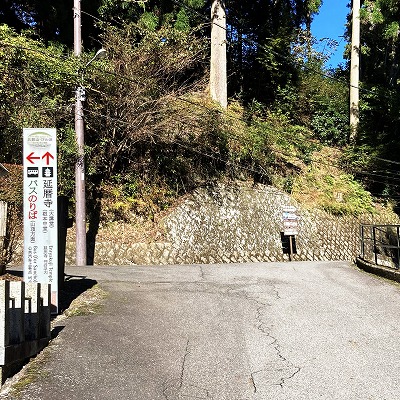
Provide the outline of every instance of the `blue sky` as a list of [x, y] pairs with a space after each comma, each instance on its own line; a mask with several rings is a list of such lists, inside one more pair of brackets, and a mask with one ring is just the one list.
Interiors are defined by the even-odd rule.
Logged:
[[[312, 33], [317, 39], [328, 38], [336, 40], [339, 44], [339, 45], [336, 51], [326, 65], [329, 66], [335, 67], [342, 62], [344, 62], [343, 58], [343, 54], [345, 43], [345, 39], [342, 37], [345, 31], [346, 17], [350, 10], [347, 6], [350, 0], [323, 0], [323, 3], [320, 9], [320, 13], [314, 17], [312, 25]], [[325, 52], [329, 50], [322, 41], [318, 47], [318, 50]]]

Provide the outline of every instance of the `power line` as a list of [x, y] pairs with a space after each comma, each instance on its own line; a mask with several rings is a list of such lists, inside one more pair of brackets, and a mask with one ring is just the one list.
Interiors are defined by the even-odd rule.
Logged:
[[[229, 118], [234, 119], [246, 124], [248, 122], [241, 118], [227, 114], [217, 108], [211, 109], [205, 105], [194, 102], [179, 96], [175, 96], [176, 99], [187, 103], [204, 109], [211, 112], [216, 112]], [[35, 49], [29, 47], [14, 45], [7, 43], [1, 43], [15, 48], [21, 48], [28, 51], [36, 52], [51, 58], [52, 59], [60, 62], [62, 59], [56, 57], [41, 50]], [[100, 69], [96, 66], [93, 66], [102, 72], [127, 81], [137, 84], [141, 85], [145, 85], [144, 83], [139, 81], [111, 71], [108, 71], [104, 69]], [[387, 176], [373, 173], [362, 172], [363, 175], [376, 176], [380, 177], [391, 178]], [[400, 162], [398, 162], [381, 158], [375, 158], [383, 161], [395, 164], [400, 166]], [[305, 161], [295, 156], [293, 154], [289, 154], [279, 153], [282, 155], [297, 158], [298, 161]], [[333, 166], [339, 167], [337, 165], [318, 162], [321, 164]], [[235, 139], [243, 140], [245, 138], [236, 136]], [[247, 143], [251, 143], [249, 139]], [[258, 173], [262, 173], [260, 170]], [[13, 67], [15, 69], [17, 68]]]
[[[203, 104], [201, 104], [179, 96], [172, 96], [177, 100], [182, 101], [194, 106], [202, 108], [210, 112], [215, 112], [228, 118], [239, 121], [245, 124], [249, 123], [248, 122], [239, 117], [227, 114], [217, 108], [212, 109]], [[109, 73], [118, 78], [123, 78], [124, 80], [132, 82], [137, 84], [144, 85], [144, 83], [138, 81], [116, 73]], [[280, 152], [281, 151], [276, 151], [276, 153], [288, 157], [296, 158], [299, 161], [304, 162], [304, 160], [292, 154]], [[333, 166], [339, 168], [341, 167], [336, 164], [322, 162], [322, 161], [317, 162], [322, 165], [329, 166]], [[245, 138], [233, 135], [230, 136], [234, 138], [247, 141], [250, 145], [252, 143], [250, 139]], [[365, 175], [368, 175], [367, 171], [362, 173]], [[381, 175], [380, 177], [384, 177], [389, 178]], [[392, 161], [394, 163], [398, 162]], [[355, 171], [353, 169], [353, 174]]]
[[[6, 46], [9, 46], [39, 53], [46, 56], [58, 61], [61, 61], [61, 59], [56, 57], [41, 50], [21, 46], [17, 45], [13, 45], [8, 43], [2, 43]], [[205, 105], [199, 104], [184, 98], [180, 97], [176, 97], [176, 99], [180, 100], [199, 107], [199, 106], [211, 112], [217, 112], [221, 114], [226, 115], [221, 111], [217, 109], [211, 109]], [[123, 75], [102, 69], [100, 70], [103, 72], [125, 80], [133, 82], [137, 84], [144, 85], [144, 83], [138, 81], [127, 77]], [[389, 177], [385, 175], [363, 172], [363, 175], [380, 177], [388, 179]], [[227, 116], [229, 117], [238, 120], [244, 123], [248, 122], [240, 118], [233, 116]], [[283, 154], [286, 156], [290, 156], [296, 158], [300, 161], [304, 161], [303, 160], [291, 154]], [[387, 162], [396, 164], [400, 164], [399, 162], [388, 160], [380, 159]], [[204, 156], [215, 157], [214, 155], [209, 155], [203, 154]], [[226, 160], [218, 159], [226, 163], [230, 160]], [[319, 162], [322, 164], [335, 166], [333, 164], [328, 164]], [[253, 172], [262, 173], [261, 171], [252, 170]], [[243, 140], [243, 138], [235, 137], [238, 139]]]
[[105, 21], [89, 13], [82, 10], [80, 10], [81, 13], [91, 17], [96, 21], [100, 22], [105, 23]]
[[[375, 94], [372, 90], [367, 89], [361, 86], [350, 85], [348, 81], [335, 77], [331, 75], [320, 70], [317, 70], [308, 66], [307, 64], [301, 64], [297, 63], [292, 59], [286, 55], [278, 52], [269, 47], [267, 49], [266, 45], [261, 45], [255, 41], [248, 38], [244, 36], [242, 40], [252, 47], [257, 46], [264, 51], [272, 53], [277, 56], [291, 63], [295, 62], [299, 66], [310, 72], [312, 72], [323, 77], [339, 83], [343, 84], [347, 87], [358, 89], [362, 92], [366, 93]], [[175, 4], [179, 5], [196, 13], [204, 20], [209, 21], [209, 17], [208, 17], [201, 13], [197, 10], [189, 5], [182, 2], [178, 0], [172, 0]], [[212, 24], [228, 32], [228, 28], [224, 27], [213, 21]], [[268, 39], [272, 40], [274, 38], [263, 38], [268, 40]]]
[[400, 165], [400, 162], [399, 161], [395, 161], [382, 158], [378, 157], [373, 157], [377, 160], [383, 161], [388, 163], [397, 164], [395, 165]]
[[49, 59], [55, 60], [59, 62], [68, 60], [71, 58], [68, 56], [64, 56], [64, 59], [60, 57], [57, 57], [52, 54], [45, 48], [41, 50], [42, 49], [37, 49], [25, 46], [25, 45], [14, 44], [5, 42], [4, 40], [0, 39], [0, 44], [6, 47], [11, 47], [16, 49], [28, 51], [40, 54], [46, 57], [46, 59], [51, 58]]
[[[360, 86], [349, 85], [347, 81], [333, 76], [327, 73], [315, 69], [310, 67], [305, 64], [301, 64], [301, 65], [297, 63], [298, 66], [303, 68], [308, 71], [309, 71], [326, 78], [343, 84], [347, 87], [350, 87], [358, 89], [362, 92], [366, 93], [375, 94], [375, 92]], [[263, 50], [274, 54], [291, 63], [295, 61], [289, 57], [270, 48], [267, 48], [266, 45], [261, 45], [253, 40], [243, 37], [243, 41], [247, 43], [252, 46], [257, 46]], [[204, 15], [194, 8], [189, 5], [177, 0], [172, 0], [175, 4], [179, 5], [196, 13], [203, 19], [209, 23], [210, 23], [209, 18]], [[53, 56], [35, 49], [30, 49], [26, 47], [8, 44], [3, 42], [4, 45], [6, 45], [18, 48], [22, 48], [26, 50], [34, 51], [53, 58], [55, 59], [57, 58]], [[81, 13], [85, 14], [91, 17], [100, 22], [105, 23], [105, 21], [89, 13], [85, 12], [81, 10]], [[229, 29], [222, 26], [215, 22], [211, 23], [227, 31]], [[117, 23], [122, 27], [122, 23], [113, 19]], [[388, 95], [387, 97], [389, 100], [390, 98]], [[271, 38], [264, 38], [267, 39], [273, 39]], [[111, 72], [103, 71], [107, 73]]]
[[[289, 62], [293, 62], [294, 60], [285, 55], [265, 46], [266, 45], [260, 45], [254, 41], [244, 37], [243, 41], [248, 43], [249, 45], [254, 46], [254, 45], [259, 46], [262, 50], [270, 52], [279, 57]], [[326, 78], [343, 84], [349, 86], [348, 82], [330, 75], [321, 71], [311, 68], [306, 65], [300, 65], [305, 69]], [[50, 54], [45, 53], [45, 52], [23, 46], [9, 44], [2, 41], [4, 45], [16, 48], [20, 48], [25, 50], [37, 52], [54, 59], [58, 59], [55, 57]], [[207, 18], [207, 22], [209, 19], [190, 6], [175, 0], [172, 1], [177, 4], [190, 9], [197, 12], [203, 18]], [[352, 86], [350, 87], [356, 88], [363, 92], [368, 93], [375, 94], [375, 92], [364, 88], [360, 86]], [[84, 13], [102, 22], [104, 21], [88, 13]], [[213, 22], [214, 25], [226, 30], [228, 29], [222, 26], [221, 26], [215, 22]], [[112, 72], [103, 70], [103, 72], [107, 73], [112, 74]], [[66, 57], [67, 60], [70, 57]]]
[[[250, 167], [245, 166], [231, 160], [225, 159], [215, 154], [206, 153], [202, 151], [196, 149], [192, 146], [190, 146], [176, 140], [171, 140], [170, 142], [191, 152], [213, 160], [222, 162], [225, 165], [233, 166], [240, 169], [257, 174], [261, 176], [268, 177], [263, 171]], [[97, 117], [101, 117], [107, 119], [113, 120], [122, 125], [128, 125], [130, 124], [119, 119], [111, 117], [107, 115], [92, 111], [88, 109], [84, 109], [85, 113], [96, 115]], [[152, 132], [152, 135], [157, 137], [160, 139], [164, 139], [162, 135]]]
[[[192, 146], [183, 143], [176, 140], [171, 140], [170, 142], [193, 153], [195, 153], [207, 158], [224, 163], [227, 166], [232, 166], [238, 169], [256, 174], [265, 178], [269, 179], [269, 176], [263, 170], [252, 167], [245, 166], [230, 159], [223, 158], [219, 154], [209, 153], [196, 149]], [[361, 171], [362, 172], [353, 171], [353, 173], [368, 177], [370, 182], [379, 183], [384, 183], [388, 186], [398, 187], [400, 185], [393, 182], [400, 182], [400, 178], [395, 178], [371, 172]], [[86, 113], [95, 115], [118, 123], [125, 126], [130, 125], [128, 122], [122, 121], [120, 119], [111, 117], [85, 108]], [[337, 164], [324, 162], [320, 160], [318, 161], [313, 160], [312, 164], [322, 165], [330, 167], [341, 168]], [[288, 157], [289, 156], [299, 161], [303, 162], [305, 161], [295, 155], [278, 151], [274, 151], [273, 153]], [[376, 180], [372, 178], [380, 178], [389, 179], [391, 182], [385, 182]], [[163, 140], [163, 136], [152, 131], [152, 135]]]
[[[366, 176], [370, 176], [376, 178], [382, 178], [389, 179], [392, 181], [394, 181], [399, 182], [399, 186], [400, 184], [400, 177], [398, 178], [388, 176], [375, 173], [371, 172], [361, 171], [357, 171], [356, 174]], [[380, 181], [380, 183], [386, 183], [381, 181]]]

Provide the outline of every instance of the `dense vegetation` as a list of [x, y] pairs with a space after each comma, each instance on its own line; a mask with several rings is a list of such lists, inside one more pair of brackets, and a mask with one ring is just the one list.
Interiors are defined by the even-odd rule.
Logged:
[[[41, 0], [5, 0], [0, 8], [0, 65], [0, 163], [20, 163], [22, 151], [22, 128], [28, 126], [56, 127], [59, 135], [60, 193], [73, 197], [76, 150], [74, 132], [74, 91], [79, 84], [86, 88], [85, 127], [89, 211], [103, 215], [110, 219], [129, 219], [132, 214], [151, 218], [172, 203], [176, 197], [215, 179], [247, 179], [272, 184], [335, 213], [359, 213], [372, 210], [372, 197], [363, 189], [362, 184], [376, 195], [395, 198], [398, 193], [397, 168], [400, 159], [397, 121], [399, 113], [400, 98], [398, 93], [399, 7], [389, 0], [365, 1], [363, 9], [363, 53], [361, 127], [356, 145], [348, 147], [348, 94], [347, 65], [328, 71], [324, 65], [330, 55], [314, 51], [310, 24], [322, 0], [260, 1], [247, 2], [232, 0], [227, 3], [228, 35], [228, 81], [230, 104], [225, 112], [207, 96], [209, 56], [210, 2], [204, 0], [82, 1], [84, 52], [79, 60], [72, 55], [73, 2]], [[84, 68], [100, 44], [107, 49], [108, 58]]]

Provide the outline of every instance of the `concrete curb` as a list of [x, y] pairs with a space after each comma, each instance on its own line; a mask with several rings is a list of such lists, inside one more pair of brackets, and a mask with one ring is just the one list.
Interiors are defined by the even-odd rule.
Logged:
[[356, 261], [356, 265], [361, 269], [365, 271], [400, 283], [400, 270], [398, 270], [391, 268], [374, 264], [371, 263], [358, 257], [357, 257], [355, 261]]

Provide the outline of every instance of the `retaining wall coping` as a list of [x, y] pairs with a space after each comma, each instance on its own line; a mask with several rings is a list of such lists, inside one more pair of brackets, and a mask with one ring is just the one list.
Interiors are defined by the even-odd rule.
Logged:
[[374, 264], [368, 261], [361, 258], [362, 257], [357, 257], [355, 261], [357, 266], [361, 269], [365, 271], [400, 283], [400, 271], [396, 269]]

